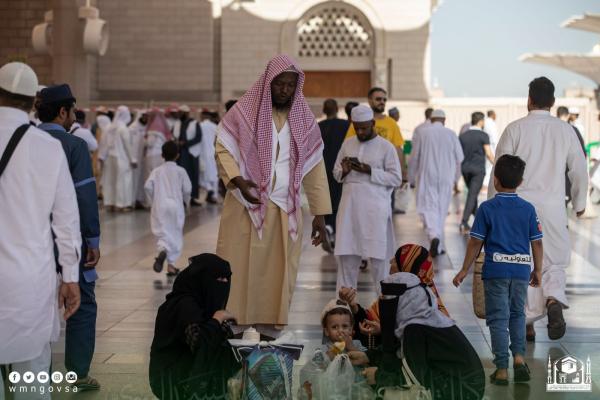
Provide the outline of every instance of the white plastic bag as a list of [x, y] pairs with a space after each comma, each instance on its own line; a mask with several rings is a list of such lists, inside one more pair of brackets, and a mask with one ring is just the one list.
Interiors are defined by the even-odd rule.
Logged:
[[[327, 355], [317, 348], [311, 360], [304, 365], [300, 371], [299, 378], [300, 387], [298, 393], [298, 399], [303, 400], [311, 398], [313, 400], [326, 400], [326, 393], [323, 393], [324, 386], [322, 383], [327, 366], [328, 362]], [[309, 398], [309, 391], [311, 395]]]
[[330, 400], [346, 400], [351, 399], [352, 393], [352, 388], [355, 378], [355, 374], [353, 366], [347, 354], [338, 354], [331, 362], [325, 372], [323, 380], [321, 381], [322, 387], [327, 394], [325, 399]]

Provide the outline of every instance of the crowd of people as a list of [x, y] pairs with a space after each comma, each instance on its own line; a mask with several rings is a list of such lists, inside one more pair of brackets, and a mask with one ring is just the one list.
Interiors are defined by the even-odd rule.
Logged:
[[[304, 192], [312, 218], [311, 241], [337, 257], [337, 297], [326, 305], [320, 322], [324, 335], [323, 351], [331, 359], [345, 352], [368, 384], [380, 389], [405, 384], [402, 365], [407, 362], [419, 381], [437, 398], [482, 399], [485, 382], [480, 358], [452, 319], [434, 284], [433, 259], [447, 251], [444, 228], [452, 197], [462, 176], [468, 193], [459, 229], [470, 235], [463, 266], [452, 282], [460, 286], [481, 249], [486, 253], [483, 274], [487, 325], [490, 330], [496, 370], [490, 377], [492, 384], [508, 385], [509, 347], [513, 357], [514, 382], [527, 382], [531, 375], [525, 359], [526, 340], [535, 340], [533, 321], [548, 315], [548, 336], [555, 341], [565, 335], [566, 271], [570, 258], [565, 193], [579, 217], [586, 209], [588, 174], [581, 129], [562, 106], [556, 118], [549, 114], [554, 104], [554, 86], [548, 78], [535, 78], [529, 85], [527, 116], [510, 124], [498, 139], [494, 111], [475, 111], [459, 135], [445, 126], [446, 112], [428, 107], [424, 122], [413, 130], [411, 154], [405, 154], [397, 107], [386, 111], [387, 91], [377, 86], [365, 93], [368, 105], [350, 102], [345, 105], [346, 119], [338, 118], [338, 103], [332, 98], [323, 102], [324, 119], [318, 123], [303, 94], [304, 74], [296, 62], [283, 54], [271, 59], [254, 85], [238, 100], [228, 102], [222, 121], [214, 111], [202, 110], [196, 121], [187, 105], [131, 112], [124, 104], [115, 110], [99, 108], [90, 127], [66, 83], [39, 89], [36, 74], [24, 63], [10, 63], [0, 68], [0, 186], [3, 227], [11, 227], [0, 243], [0, 257], [14, 266], [0, 270], [0, 343], [0, 363], [16, 371], [50, 371], [50, 343], [58, 339], [58, 310], [62, 306], [66, 323], [65, 367], [77, 373], [77, 388], [100, 389], [100, 383], [88, 374], [94, 350], [97, 309], [94, 294], [100, 250], [99, 198], [107, 212], [150, 208], [151, 229], [158, 242], [153, 270], [160, 273], [167, 261], [167, 275], [176, 278], [164, 304], [159, 308], [151, 351], [150, 382], [154, 394], [161, 399], [224, 398], [228, 379], [241, 367], [230, 351], [227, 339], [251, 327], [275, 339], [286, 326], [302, 252]], [[175, 265], [182, 252], [186, 207], [223, 202], [215, 253], [191, 257], [189, 266], [181, 271]], [[410, 243], [398, 248], [393, 218], [407, 211], [395, 204], [394, 191], [415, 188], [416, 207], [429, 242], [428, 248]], [[367, 309], [356, 303], [359, 270], [369, 269], [378, 299]], [[488, 201], [477, 203], [488, 172]], [[311, 387], [302, 383], [302, 395], [312, 398]]]

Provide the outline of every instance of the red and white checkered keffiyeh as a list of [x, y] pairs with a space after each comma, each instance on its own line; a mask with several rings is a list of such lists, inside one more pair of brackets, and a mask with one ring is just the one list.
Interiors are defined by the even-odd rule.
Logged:
[[322, 158], [323, 143], [318, 125], [303, 95], [304, 74], [295, 61], [285, 55], [278, 55], [268, 63], [265, 71], [251, 88], [242, 96], [231, 110], [223, 117], [218, 139], [237, 161], [243, 177], [254, 181], [259, 187], [259, 197], [262, 203], [258, 206], [247, 203], [236, 189], [236, 196], [246, 207], [261, 238], [270, 189], [272, 164], [272, 114], [271, 83], [275, 77], [286, 71], [295, 71], [298, 75], [297, 87], [288, 117], [288, 123], [291, 131], [290, 154], [290, 176], [288, 196], [288, 217], [289, 233], [294, 241], [298, 236], [298, 221], [301, 216], [301, 205], [300, 186], [303, 178]]

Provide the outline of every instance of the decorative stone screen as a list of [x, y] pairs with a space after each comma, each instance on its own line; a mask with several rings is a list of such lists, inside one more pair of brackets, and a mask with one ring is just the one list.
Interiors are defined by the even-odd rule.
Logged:
[[298, 25], [297, 43], [298, 56], [303, 57], [370, 57], [373, 34], [370, 28], [357, 13], [339, 4], [333, 4], [314, 10], [301, 19]]

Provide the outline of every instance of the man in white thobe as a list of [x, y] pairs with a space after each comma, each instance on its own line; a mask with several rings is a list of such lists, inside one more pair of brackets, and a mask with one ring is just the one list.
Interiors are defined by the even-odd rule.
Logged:
[[105, 153], [99, 155], [99, 159], [104, 160], [104, 165], [102, 175], [103, 200], [105, 205], [109, 210], [115, 208], [120, 211], [130, 211], [134, 201], [132, 186], [133, 184], [133, 170], [137, 168], [138, 161], [132, 147], [131, 135], [127, 124], [131, 121], [131, 116], [128, 107], [122, 105], [118, 107], [113, 121], [109, 129], [109, 135], [108, 144], [105, 149]]
[[441, 110], [433, 110], [431, 117], [431, 124], [420, 129], [419, 139], [413, 147], [411, 163], [412, 167], [409, 171], [409, 179], [412, 187], [417, 187], [416, 202], [418, 213], [421, 217], [425, 227], [430, 245], [430, 254], [434, 257], [445, 252], [444, 233], [444, 226], [452, 196], [453, 187], [461, 176], [461, 163], [464, 157], [460, 143], [455, 132], [444, 126], [445, 120], [445, 113]]
[[580, 111], [578, 107], [569, 107], [569, 123], [577, 129], [584, 140], [585, 140], [586, 136], [585, 133], [585, 129], [580, 118], [579, 119], [580, 113]]
[[144, 187], [144, 154], [145, 144], [146, 128], [148, 120], [148, 115], [146, 110], [138, 110], [135, 120], [129, 127], [133, 152], [139, 164], [133, 171], [132, 187], [136, 210], [145, 208], [146, 198]]
[[199, 184], [201, 188], [207, 191], [206, 201], [213, 204], [217, 202], [216, 198], [218, 191], [218, 171], [215, 156], [215, 147], [217, 131], [217, 124], [210, 120], [211, 113], [204, 110], [201, 114], [201, 121], [200, 125], [202, 133], [202, 141], [196, 146], [199, 146], [199, 162], [200, 166], [199, 177]]
[[[34, 71], [26, 64], [14, 62], [0, 67], [0, 154], [4, 154], [9, 143], [19, 127], [25, 132], [0, 176], [0, 288], [0, 366], [11, 364], [11, 369], [23, 375], [27, 370], [36, 374], [43, 371], [50, 373], [51, 355], [50, 342], [58, 340], [60, 330], [59, 307], [65, 306], [64, 319], [69, 318], [78, 309], [80, 301], [79, 270], [81, 239], [78, 206], [73, 182], [61, 143], [46, 133], [29, 125], [28, 113], [32, 107], [38, 84]], [[50, 399], [49, 383], [35, 383], [44, 387], [45, 394], [21, 392], [17, 386], [14, 399]], [[54, 246], [58, 249], [58, 259], [63, 272], [57, 276]], [[4, 380], [0, 378], [0, 399], [4, 398]]]
[[[568, 223], [565, 205], [565, 171], [568, 170], [568, 176], [571, 182], [571, 193], [573, 207], [579, 217], [585, 212], [588, 180], [586, 161], [579, 142], [571, 126], [550, 114], [550, 109], [554, 104], [554, 86], [550, 80], [544, 77], [534, 79], [529, 85], [528, 115], [508, 125], [498, 143], [496, 154], [496, 159], [505, 154], [520, 156], [527, 164], [523, 181], [517, 191], [520, 196], [534, 205], [544, 233], [544, 250], [542, 283], [540, 287], [528, 289], [527, 310], [528, 330], [527, 335], [530, 340], [535, 337], [533, 322], [548, 313], [548, 336], [554, 340], [561, 338], [567, 329], [562, 313], [563, 308], [568, 308], [568, 301], [565, 294], [566, 276], [566, 269], [569, 264], [571, 251], [569, 234], [567, 228]], [[488, 197], [492, 197], [496, 194], [491, 182]]]
[[[496, 122], [496, 114], [494, 110], [487, 110], [487, 116], [484, 120], [484, 124], [483, 131], [489, 136], [490, 146], [493, 155], [495, 153], [498, 141], [498, 128]], [[486, 175], [484, 181], [486, 183], [490, 180], [490, 176], [493, 165], [489, 160], [486, 160]]]
[[356, 135], [345, 140], [338, 154], [333, 173], [334, 178], [343, 185], [336, 223], [335, 255], [339, 257], [339, 264], [337, 278], [337, 291], [342, 287], [357, 288], [359, 268], [363, 259], [369, 259], [371, 266], [370, 270], [377, 293], [380, 293], [380, 283], [389, 273], [387, 262], [393, 256], [395, 249], [395, 240], [389, 199], [394, 188], [400, 186], [402, 182], [401, 168], [395, 147], [390, 142], [376, 134], [374, 130], [375, 123], [373, 109], [364, 105], [360, 105], [353, 108], [351, 112], [352, 121]]

